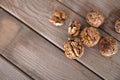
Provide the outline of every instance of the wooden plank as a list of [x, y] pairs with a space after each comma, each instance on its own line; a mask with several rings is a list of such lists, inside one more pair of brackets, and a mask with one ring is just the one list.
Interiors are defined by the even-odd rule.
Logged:
[[[15, 19], [13, 17], [11, 18], [8, 14], [1, 10], [0, 13], [0, 14], [4, 15], [2, 19], [0, 19], [0, 21], [1, 23], [4, 19], [5, 21], [5, 23], [4, 24], [0, 24], [0, 26], [10, 25], [12, 24], [7, 21], [9, 18], [9, 21], [14, 23], [15, 24], [20, 24], [18, 25], [14, 25], [17, 27], [21, 27], [21, 29], [17, 35], [12, 41], [6, 48], [2, 54], [5, 57], [21, 69], [28, 74], [34, 78], [34, 79], [39, 80], [101, 80], [100, 78], [83, 66], [76, 61], [67, 59], [61, 50], [60, 50], [47, 41], [37, 34]], [[8, 29], [11, 29], [9, 28], [11, 27], [7, 26]], [[7, 34], [9, 32], [8, 30]]]
[[86, 14], [93, 9], [95, 9], [101, 11], [105, 17], [105, 21], [103, 25], [102, 24], [100, 28], [116, 38], [116, 39], [120, 41], [120, 33], [119, 35], [116, 31], [115, 33], [114, 24], [115, 24], [114, 22], [118, 19], [120, 18], [120, 0], [74, 0], [70, 1], [70, 0], [69, 1], [65, 0], [57, 0], [60, 2], [70, 8], [78, 14], [84, 17], [85, 19]]
[[[87, 13], [93, 9], [95, 9], [103, 12], [103, 16], [104, 14], [105, 18], [108, 18], [111, 14], [112, 13], [115, 11], [120, 9], [120, 4], [119, 6], [120, 2], [119, 0], [113, 1], [115, 0], [109, 0], [111, 1], [107, 0], [98, 0], [100, 1], [96, 0], [74, 0], [70, 1], [64, 0], [57, 0], [60, 2], [64, 4], [79, 14], [83, 16], [86, 16]], [[72, 6], [73, 5], [75, 6]]]
[[[4, 14], [1, 10], [0, 8], [0, 20], [1, 18], [0, 27], [0, 52], [2, 52], [5, 48], [6, 46], [10, 44], [10, 43], [17, 34], [18, 33], [19, 33], [21, 27], [17, 25], [21, 25], [17, 23], [14, 23], [11, 19], [11, 15], [10, 18], [8, 18], [4, 15], [2, 14]], [[6, 24], [7, 21], [8, 24]], [[9, 28], [8, 29], [8, 27], [9, 27]]]
[[20, 71], [14, 67], [14, 66], [9, 63], [4, 59], [0, 56], [0, 80], [32, 80]]
[[[66, 24], [70, 24], [68, 23], [74, 19], [78, 19], [77, 20], [81, 19], [81, 22], [84, 22], [82, 21], [83, 19], [79, 17], [75, 14], [57, 2], [53, 0], [46, 0], [44, 1], [40, 0], [36, 0], [32, 2], [32, 0], [30, 1], [24, 1], [26, 2], [19, 1], [21, 2], [13, 1], [14, 2], [17, 4], [12, 4], [12, 2], [8, 0], [1, 0], [1, 3], [2, 7], [15, 16], [19, 19], [21, 20], [28, 25], [38, 32], [49, 40], [54, 43], [62, 49], [63, 49], [63, 42], [66, 40], [67, 40], [67, 27], [69, 26], [60, 27], [56, 27], [52, 24], [50, 23], [48, 19], [51, 17], [52, 13], [56, 10], [62, 10], [64, 9], [67, 14], [69, 18], [66, 22]], [[74, 16], [75, 17], [70, 17], [70, 16]], [[14, 9], [10, 8], [13, 7]], [[24, 9], [22, 8], [24, 6]], [[18, 4], [21, 3], [20, 5]], [[28, 4], [23, 4], [26, 3]], [[64, 35], [65, 37], [62, 36]], [[55, 37], [58, 36], [60, 37]], [[19, 6], [23, 6], [21, 7]], [[60, 46], [61, 44], [62, 46]], [[48, 28], [45, 28], [46, 27]], [[49, 38], [50, 37], [52, 38]]]
[[[85, 20], [76, 14], [71, 11], [71, 10], [60, 4], [56, 1], [52, 0], [47, 0], [41, 1], [43, 0], [35, 1], [36, 0], [32, 1], [17, 1], [13, 0], [12, 2], [8, 0], [3, 0], [2, 3], [2, 7], [18, 18], [23, 21], [40, 34], [47, 38], [49, 40], [62, 49], [63, 49], [63, 44], [67, 39], [67, 31], [68, 25], [70, 21], [76, 19], [81, 21], [84, 26], [85, 24]], [[101, 76], [105, 79], [115, 80], [120, 78], [119, 76], [120, 74], [120, 64], [119, 59], [120, 54], [115, 55], [110, 58], [105, 58], [101, 56], [98, 52], [97, 46], [96, 46], [92, 48], [86, 48], [85, 53], [85, 55], [80, 59], [77, 60], [82, 63], [95, 72]], [[48, 21], [49, 18], [54, 11], [56, 9], [63, 9], [68, 14], [69, 18], [70, 19], [66, 20], [66, 25], [65, 25], [62, 27], [55, 27], [50, 23]], [[100, 32], [103, 33], [105, 35], [103, 31]], [[16, 3], [17, 4], [12, 4], [12, 3]], [[21, 7], [25, 6], [24, 7], [24, 8]], [[118, 52], [119, 54], [120, 52], [120, 51]], [[120, 42], [119, 45], [120, 47]], [[26, 3], [28, 4], [25, 4]]]

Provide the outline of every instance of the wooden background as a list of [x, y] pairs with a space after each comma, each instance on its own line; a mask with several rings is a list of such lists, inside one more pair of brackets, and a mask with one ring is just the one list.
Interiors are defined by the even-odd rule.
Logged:
[[[104, 14], [105, 18], [105, 20], [104, 24], [100, 26], [99, 30], [102, 36], [108, 35], [112, 36], [118, 41], [118, 45], [119, 49], [120, 49], [120, 34], [116, 33], [114, 29], [114, 23], [119, 17], [120, 19], [120, 0], [0, 0], [0, 80], [120, 80], [120, 50], [119, 50], [117, 54], [112, 56], [113, 57], [105, 58], [99, 54], [97, 45], [91, 48], [86, 47], [84, 56], [82, 58], [75, 60], [69, 60], [65, 55], [63, 49], [63, 43], [68, 39], [67, 30], [69, 22], [75, 20], [79, 20], [82, 24], [82, 28], [86, 27], [84, 26], [89, 26], [86, 22], [85, 17], [88, 12], [93, 9], [99, 10], [100, 11]], [[48, 21], [52, 14], [55, 10], [63, 10], [67, 13], [68, 17], [69, 18], [65, 21], [65, 25], [61, 27], [57, 27], [52, 24]]]

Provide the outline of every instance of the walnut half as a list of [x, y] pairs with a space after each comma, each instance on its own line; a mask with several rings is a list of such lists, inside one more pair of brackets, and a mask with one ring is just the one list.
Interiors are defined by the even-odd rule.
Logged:
[[67, 16], [64, 11], [55, 11], [52, 16], [49, 20], [50, 22], [57, 26], [61, 26], [65, 23], [64, 22], [67, 18]]
[[79, 38], [71, 38], [73, 39], [69, 39], [66, 43], [65, 41], [64, 48], [64, 49], [66, 56], [70, 59], [74, 59], [79, 58], [83, 55], [84, 51], [84, 47], [81, 42]]
[[88, 23], [92, 26], [96, 27], [96, 28], [100, 26], [104, 21], [104, 18], [101, 12], [94, 10], [93, 10], [87, 14], [86, 19]]
[[100, 37], [100, 33], [99, 32], [96, 28], [92, 27], [85, 27], [81, 33], [80, 34], [81, 40], [83, 43], [85, 45], [89, 47], [91, 47], [95, 45], [99, 42]]
[[115, 31], [119, 33], [120, 33], [120, 17], [115, 23]]
[[117, 53], [118, 49], [117, 42], [114, 38], [110, 36], [108, 36], [104, 37], [104, 38], [100, 40], [99, 45], [99, 49], [100, 53], [104, 56], [110, 56]]
[[72, 36], [78, 36], [78, 35], [80, 31], [81, 23], [77, 21], [72, 21], [69, 26], [68, 30], [68, 34]]

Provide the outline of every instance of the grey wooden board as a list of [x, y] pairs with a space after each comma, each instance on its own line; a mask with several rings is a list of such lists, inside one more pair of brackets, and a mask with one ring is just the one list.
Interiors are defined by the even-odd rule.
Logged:
[[32, 80], [20, 71], [14, 67], [14, 66], [9, 63], [4, 59], [0, 56], [0, 80]]
[[[56, 45], [62, 49], [63, 49], [63, 44], [67, 39], [67, 30], [69, 22], [76, 19], [81, 21], [82, 24], [85, 25], [85, 20], [73, 12], [69, 9], [62, 5], [56, 1], [52, 0], [47, 0], [41, 1], [43, 0], [35, 1], [37, 0], [31, 1], [17, 1], [13, 0], [12, 2], [8, 0], [3, 0], [1, 4], [2, 4], [2, 7], [18, 18], [24, 22], [39, 33]], [[113, 56], [109, 58], [106, 58], [100, 55], [98, 50], [97, 47], [96, 45], [95, 47], [91, 48], [86, 48], [84, 56], [81, 58], [77, 60], [82, 63], [92, 70], [96, 73], [103, 77], [104, 78], [110, 80], [119, 80], [120, 78], [120, 61], [119, 63], [120, 57], [120, 52], [119, 50], [118, 54]], [[64, 26], [60, 27], [56, 27], [51, 24], [48, 20], [51, 15], [54, 11], [54, 10], [58, 10], [61, 9], [65, 11], [68, 15], [69, 17], [70, 18], [66, 20], [66, 24]], [[102, 31], [100, 32], [105, 35], [107, 35]], [[120, 48], [120, 44], [118, 41], [119, 46]], [[17, 4], [12, 4], [15, 3]]]
[[[46, 40], [44, 39], [33, 31], [31, 30], [23, 24], [18, 21], [5, 12], [1, 10], [0, 13], [0, 15], [3, 17], [0, 19], [0, 23], [3, 22], [4, 22], [4, 24], [0, 24], [0, 26], [5, 27], [7, 28], [1, 28], [1, 30], [3, 29], [8, 29], [3, 31], [6, 31], [6, 34], [8, 34], [15, 35], [10, 33], [11, 29], [11, 27], [16, 26], [11, 30], [13, 31], [19, 28], [20, 28], [19, 32], [16, 32], [16, 35], [8, 45], [5, 48], [2, 52], [1, 54], [17, 66], [32, 77], [37, 80], [101, 80], [100, 78], [96, 76], [96, 75], [80, 64], [76, 61], [67, 59], [62, 51], [57, 48], [50, 43]], [[5, 35], [5, 39], [8, 36], [8, 35]], [[11, 23], [13, 24], [17, 24], [15, 25], [11, 25]], [[2, 32], [0, 35], [4, 35]], [[8, 40], [9, 40], [9, 38], [7, 38]], [[5, 42], [4, 44], [6, 45]], [[11, 39], [10, 37], [10, 41]]]
[[120, 0], [57, 0], [68, 7], [74, 11], [78, 14], [85, 18], [87, 13], [93, 9], [98, 10], [102, 12], [105, 18], [105, 21], [103, 25], [102, 24], [100, 28], [108, 33], [113, 36], [120, 41], [120, 33], [119, 35], [116, 31], [115, 33], [114, 25], [116, 20], [120, 18]]
[[[21, 1], [16, 1], [14, 2], [14, 0], [12, 2], [8, 0], [1, 0], [1, 3], [2, 7], [15, 16], [19, 19], [21, 20], [28, 25], [38, 32], [52, 42], [58, 46], [62, 49], [63, 49], [63, 42], [67, 40], [67, 28], [68, 26], [59, 27], [55, 27], [54, 25], [50, 23], [48, 19], [51, 17], [52, 13], [56, 10], [65, 10], [65, 11], [67, 14], [69, 18], [66, 22], [66, 24], [70, 24], [68, 23], [74, 19], [78, 19], [77, 20], [81, 19], [81, 23], [83, 19], [82, 19], [75, 14], [71, 11], [54, 0], [43, 0], [45, 1], [39, 0], [27, 0], [24, 2], [20, 0]], [[11, 4], [13, 3], [17, 3], [15, 4]], [[10, 8], [13, 7], [14, 9]], [[73, 16], [75, 17], [70, 17]], [[64, 35], [65, 37], [62, 36]], [[60, 37], [55, 37], [58, 36]]]
[[[1, 53], [4, 49], [5, 51], [6, 45], [7, 47], [14, 38], [20, 30], [21, 27], [17, 25], [21, 25], [17, 23], [16, 23], [10, 19], [12, 18], [10, 15], [9, 19], [6, 15], [2, 15], [4, 14], [0, 8], [0, 21], [1, 19], [0, 26], [0, 51]], [[7, 21], [7, 25], [6, 23]], [[9, 28], [8, 29], [8, 27], [9, 27]]]

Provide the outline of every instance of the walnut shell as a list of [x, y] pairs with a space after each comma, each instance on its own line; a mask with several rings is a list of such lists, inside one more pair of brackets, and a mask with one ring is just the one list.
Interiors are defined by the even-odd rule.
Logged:
[[104, 22], [104, 18], [102, 14], [98, 11], [94, 10], [93, 10], [87, 14], [86, 19], [87, 21], [91, 26], [98, 27]]
[[55, 11], [52, 16], [49, 20], [50, 22], [57, 26], [62, 26], [67, 18], [67, 16], [65, 12], [63, 11]]
[[68, 34], [72, 36], [78, 36], [78, 35], [80, 31], [81, 23], [77, 21], [72, 21], [70, 24], [69, 28], [68, 29]]
[[120, 19], [118, 19], [115, 23], [115, 31], [119, 33], [120, 33]]
[[84, 47], [81, 42], [79, 38], [71, 38], [73, 39], [69, 39], [66, 43], [65, 41], [64, 48], [64, 49], [66, 56], [70, 59], [74, 59], [79, 58], [83, 55], [84, 51]]
[[104, 37], [104, 38], [100, 40], [99, 45], [99, 49], [100, 53], [104, 56], [110, 56], [117, 53], [118, 49], [117, 42], [114, 38], [110, 36], [108, 36]]
[[91, 47], [95, 45], [99, 42], [100, 38], [100, 34], [98, 30], [96, 28], [92, 27], [85, 27], [81, 33], [80, 34], [81, 40], [83, 43], [85, 45], [89, 47]]

